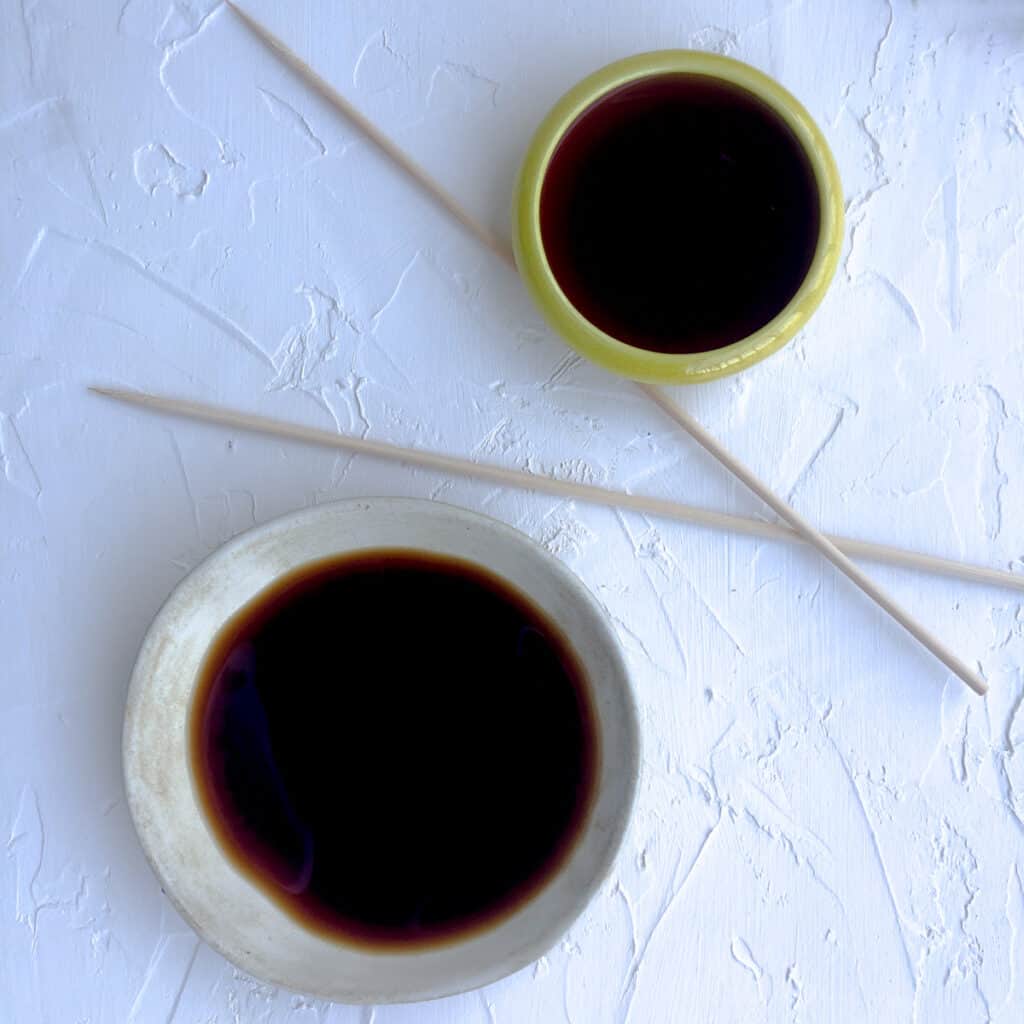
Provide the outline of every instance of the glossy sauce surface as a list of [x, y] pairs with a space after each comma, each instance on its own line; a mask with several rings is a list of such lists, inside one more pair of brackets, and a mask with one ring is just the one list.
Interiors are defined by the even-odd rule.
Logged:
[[236, 866], [301, 923], [333, 938], [387, 949], [450, 940], [498, 921], [539, 890], [564, 861], [585, 823], [593, 796], [599, 760], [596, 723], [588, 685], [576, 656], [546, 615], [504, 581], [466, 562], [414, 551], [379, 550], [320, 561], [299, 569], [260, 594], [225, 626], [207, 654], [190, 713], [191, 761], [197, 792], [215, 836]]
[[744, 338], [769, 322], [794, 296], [810, 268], [820, 231], [820, 199], [811, 163], [792, 129], [766, 104], [747, 90], [705, 75], [665, 73], [628, 84], [601, 98], [578, 118], [562, 138], [551, 159], [541, 193], [540, 221], [544, 253], [563, 293], [584, 317], [609, 335], [632, 346], [659, 352], [689, 353], [713, 350]]

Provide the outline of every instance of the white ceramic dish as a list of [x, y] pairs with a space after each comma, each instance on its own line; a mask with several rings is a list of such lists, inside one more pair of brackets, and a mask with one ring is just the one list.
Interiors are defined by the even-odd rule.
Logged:
[[[567, 930], [606, 878], [627, 827], [638, 780], [639, 738], [637, 714], [624, 662], [611, 626], [592, 596], [568, 569], [519, 532], [484, 516], [432, 502], [386, 498], [338, 502], [291, 514], [244, 533], [220, 548], [178, 585], [150, 627], [135, 666], [127, 702], [123, 742], [125, 781], [129, 807], [143, 847], [168, 897], [202, 937], [237, 966], [274, 984], [332, 1000], [357, 1003], [405, 1002], [439, 997], [484, 985], [522, 967], [544, 954]], [[212, 639], [229, 617], [279, 576], [304, 563], [335, 553], [382, 547], [414, 548], [461, 557], [498, 573], [534, 600], [562, 628], [586, 669], [599, 722], [601, 760], [596, 799], [588, 823], [564, 866], [535, 897], [491, 928], [455, 943], [406, 952], [373, 952], [319, 936], [304, 928], [232, 867], [208, 827], [193, 790], [185, 724], [200, 665]], [[338, 623], [338, 650], [354, 642]]]

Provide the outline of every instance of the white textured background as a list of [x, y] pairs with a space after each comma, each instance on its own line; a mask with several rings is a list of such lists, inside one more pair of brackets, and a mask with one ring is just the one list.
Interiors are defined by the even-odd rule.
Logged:
[[[87, 382], [114, 382], [224, 402], [338, 429], [755, 514], [759, 507], [625, 384], [579, 362], [541, 325], [512, 274], [445, 219], [214, 3], [203, 0], [0, 0], [0, 1022], [78, 1024], [505, 1022], [976, 1022], [1024, 1020], [1024, 610], [1013, 594], [878, 569], [877, 578], [986, 673], [993, 690], [975, 699], [814, 555], [800, 550], [537, 498], [136, 413], [85, 395]], [[215, 546], [253, 523], [314, 502], [369, 493], [429, 496], [490, 512], [547, 545], [585, 580], [611, 613], [635, 674], [646, 739], [645, 777], [633, 829], [608, 885], [561, 945], [537, 965], [483, 991], [421, 1007], [333, 1008], [255, 983], [200, 944], [163, 899], [135, 841], [121, 792], [119, 736], [126, 681], [145, 626], [176, 580]], [[446, 3], [248, 0], [256, 12], [488, 222], [505, 231], [513, 171], [535, 123], [559, 93], [596, 66], [642, 49], [691, 45], [733, 54], [773, 74], [805, 101], [832, 141], [845, 183], [849, 234], [836, 284], [811, 326], [785, 352], [740, 377], [682, 393], [685, 403], [803, 511], [829, 530], [1024, 569], [1024, 5], [1018, 0], [866, 0]]]

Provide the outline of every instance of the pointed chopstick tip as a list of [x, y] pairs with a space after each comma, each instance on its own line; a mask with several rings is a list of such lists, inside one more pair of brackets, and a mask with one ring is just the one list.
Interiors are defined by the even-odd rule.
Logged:
[[130, 398], [141, 394], [141, 392], [100, 385], [88, 385], [87, 390], [96, 395], [116, 399]]
[[88, 385], [87, 391], [102, 398], [137, 405], [145, 405], [154, 400], [154, 396], [149, 395], [143, 391], [98, 385]]

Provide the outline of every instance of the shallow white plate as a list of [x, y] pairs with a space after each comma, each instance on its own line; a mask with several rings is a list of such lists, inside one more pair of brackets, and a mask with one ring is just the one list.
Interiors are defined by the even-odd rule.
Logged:
[[[288, 515], [244, 533], [219, 549], [179, 584], [153, 622], [142, 645], [128, 695], [123, 742], [124, 770], [129, 805], [141, 843], [170, 900], [206, 941], [243, 970], [287, 988], [342, 1002], [381, 1003], [430, 999], [482, 986], [518, 969], [544, 954], [576, 920], [609, 871], [628, 824], [638, 778], [639, 736], [636, 710], [624, 662], [612, 628], [596, 601], [572, 573], [524, 535], [487, 517], [433, 502], [384, 498], [338, 502]], [[209, 829], [194, 793], [188, 754], [187, 723], [190, 702], [204, 656], [216, 632], [242, 606], [286, 571], [332, 554], [381, 547], [413, 548], [461, 557], [494, 571], [531, 597], [564, 632], [585, 668], [599, 722], [601, 761], [595, 803], [587, 825], [562, 869], [534, 898], [489, 929], [448, 945], [406, 952], [372, 952], [314, 934], [282, 910], [230, 864]], [[346, 636], [344, 622], [337, 623], [338, 657], [360, 638]]]

